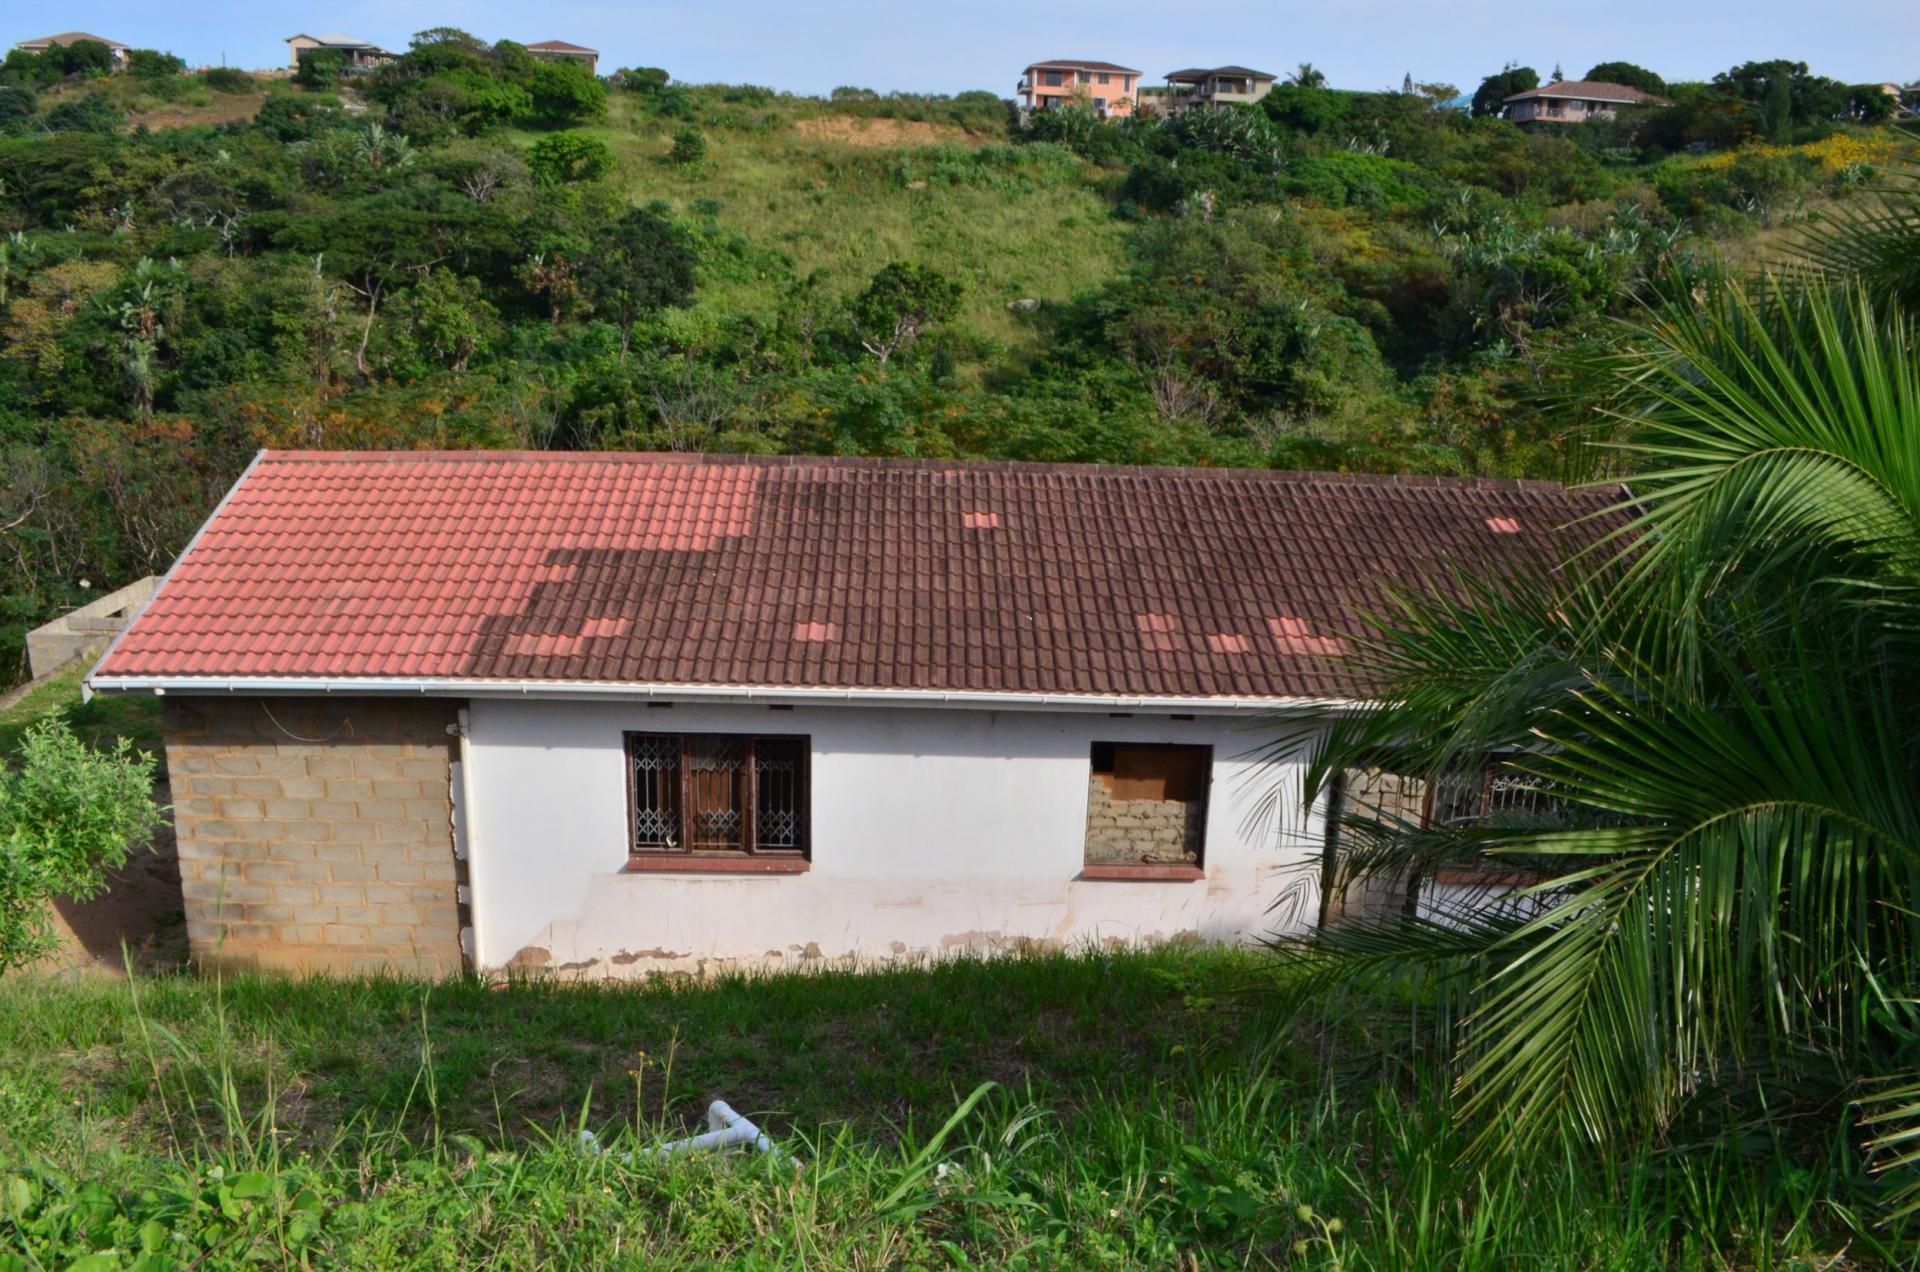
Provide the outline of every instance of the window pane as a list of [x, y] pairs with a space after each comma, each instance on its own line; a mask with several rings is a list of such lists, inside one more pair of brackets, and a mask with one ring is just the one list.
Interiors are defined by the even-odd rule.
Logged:
[[765, 851], [804, 851], [806, 746], [802, 740], [761, 738], [755, 741], [755, 767], [757, 790], [755, 817], [757, 849]]
[[1204, 831], [1205, 797], [1210, 774], [1210, 748], [1195, 746], [1095, 743], [1089, 791], [1086, 861], [1091, 864], [1200, 864]]
[[745, 741], [737, 736], [696, 735], [688, 737], [689, 794], [690, 798], [689, 834], [695, 852], [737, 850], [744, 847], [744, 799]]
[[680, 847], [680, 773], [682, 738], [677, 735], [634, 735], [629, 741], [633, 796], [633, 845], [636, 850], [649, 851], [673, 850]]

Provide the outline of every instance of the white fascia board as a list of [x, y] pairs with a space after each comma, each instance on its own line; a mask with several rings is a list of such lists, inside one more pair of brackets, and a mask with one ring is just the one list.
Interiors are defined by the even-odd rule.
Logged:
[[1335, 698], [1252, 698], [1020, 693], [960, 691], [728, 686], [654, 683], [577, 682], [395, 677], [287, 677], [95, 676], [88, 682], [95, 692], [197, 695], [346, 696], [407, 696], [498, 699], [709, 702], [719, 704], [938, 707], [981, 710], [1126, 711], [1235, 715], [1348, 711], [1367, 705], [1359, 700]]

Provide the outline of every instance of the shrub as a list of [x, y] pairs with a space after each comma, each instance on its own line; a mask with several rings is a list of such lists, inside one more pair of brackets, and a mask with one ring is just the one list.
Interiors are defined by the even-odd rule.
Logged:
[[28, 88], [13, 86], [0, 86], [0, 136], [26, 131], [38, 109], [38, 100]]
[[611, 170], [615, 158], [605, 142], [578, 132], [562, 131], [540, 138], [528, 150], [528, 162], [536, 181], [544, 185], [555, 186], [595, 180]]
[[315, 49], [301, 53], [298, 59], [298, 66], [293, 77], [294, 82], [307, 89], [324, 89], [332, 87], [344, 76], [348, 64], [346, 54], [339, 49]]
[[185, 69], [184, 61], [171, 53], [148, 49], [134, 49], [129, 51], [127, 58], [128, 70], [136, 77], [147, 80], [167, 80], [181, 75]]
[[707, 143], [702, 133], [694, 127], [685, 127], [675, 132], [667, 158], [669, 162], [681, 166], [690, 166], [701, 162], [707, 154]]
[[108, 134], [116, 133], [125, 124], [125, 113], [99, 93], [90, 93], [85, 96], [62, 102], [46, 112], [43, 122], [46, 128], [53, 132], [78, 132]]
[[229, 67], [215, 67], [201, 72], [198, 78], [202, 84], [213, 91], [226, 94], [249, 94], [257, 90], [259, 85], [253, 76]]
[[150, 796], [155, 762], [151, 756], [133, 752], [124, 738], [112, 752], [95, 751], [79, 741], [57, 717], [30, 728], [21, 747], [18, 770], [0, 771], [0, 972], [19, 966], [49, 952], [57, 943], [46, 905], [53, 897], [93, 898], [105, 889], [107, 872], [123, 864], [133, 847], [143, 844], [162, 818]]

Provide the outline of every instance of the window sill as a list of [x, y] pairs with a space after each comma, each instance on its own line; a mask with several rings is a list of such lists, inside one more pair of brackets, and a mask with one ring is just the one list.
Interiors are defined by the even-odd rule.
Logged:
[[730, 856], [677, 854], [663, 855], [630, 855], [627, 867], [628, 872], [649, 873], [721, 874], [788, 875], [805, 873], [811, 869], [807, 859], [740, 855]]
[[1203, 880], [1206, 874], [1202, 866], [1187, 864], [1115, 863], [1090, 864], [1084, 865], [1078, 878], [1089, 881], [1187, 882]]

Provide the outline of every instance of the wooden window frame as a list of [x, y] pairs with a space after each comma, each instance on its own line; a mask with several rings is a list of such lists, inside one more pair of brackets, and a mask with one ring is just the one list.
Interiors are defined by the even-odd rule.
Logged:
[[[627, 870], [638, 872], [692, 872], [762, 874], [797, 874], [810, 870], [812, 845], [811, 760], [811, 735], [775, 733], [668, 730], [627, 730], [622, 733], [622, 761], [625, 773]], [[693, 811], [690, 741], [697, 738], [722, 738], [738, 740], [744, 748], [741, 847], [737, 849], [695, 851], [689, 821]], [[678, 805], [682, 848], [639, 848], [636, 843], [637, 797], [633, 756], [633, 741], [642, 738], [678, 738], [680, 745]], [[759, 803], [758, 742], [798, 743], [801, 768], [798, 781], [800, 832], [798, 849], [767, 849], [758, 845], [756, 821]]]
[[1085, 859], [1088, 827], [1082, 826], [1082, 864], [1079, 878], [1088, 881], [1113, 882], [1193, 882], [1205, 879], [1207, 829], [1209, 825], [1211, 791], [1214, 778], [1215, 749], [1212, 744], [1162, 741], [1096, 739], [1089, 746], [1089, 781], [1098, 770], [1093, 767], [1099, 749], [1120, 747], [1175, 749], [1199, 753], [1204, 761], [1203, 778], [1197, 799], [1200, 830], [1195, 848], [1195, 859], [1192, 863], [1090, 862]]

